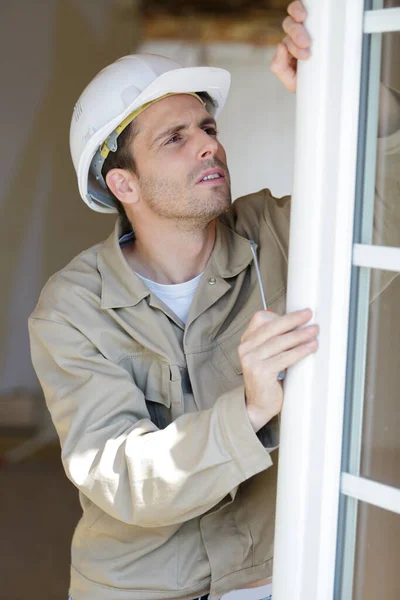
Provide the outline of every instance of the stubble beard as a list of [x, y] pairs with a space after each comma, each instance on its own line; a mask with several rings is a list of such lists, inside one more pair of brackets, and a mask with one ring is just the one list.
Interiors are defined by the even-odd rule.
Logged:
[[210, 188], [208, 194], [196, 194], [196, 190], [190, 189], [193, 185], [188, 184], [186, 189], [178, 187], [169, 181], [152, 178], [148, 178], [144, 181], [140, 180], [142, 196], [148, 206], [156, 215], [173, 221], [179, 230], [197, 232], [204, 229], [214, 220], [228, 209], [231, 204], [231, 191], [229, 177], [227, 180], [228, 186]]

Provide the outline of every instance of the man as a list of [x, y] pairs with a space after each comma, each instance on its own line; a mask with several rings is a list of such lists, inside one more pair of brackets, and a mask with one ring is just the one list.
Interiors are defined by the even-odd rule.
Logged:
[[[33, 362], [60, 438], [63, 462], [67, 475], [79, 489], [83, 513], [73, 538], [70, 594], [73, 600], [191, 599], [209, 594], [212, 600], [240, 587], [263, 586], [271, 581], [276, 483], [277, 422], [283, 399], [281, 378], [285, 370], [317, 349], [318, 325], [307, 325], [312, 315], [309, 309], [284, 315], [286, 282], [289, 198], [275, 199], [266, 190], [231, 203], [229, 173], [214, 121], [226, 98], [230, 78], [224, 70], [209, 68], [184, 69], [162, 57], [139, 55], [122, 58], [99, 74], [86, 88], [76, 106], [71, 127], [71, 148], [82, 198], [94, 211], [122, 213], [110, 239], [82, 253], [49, 281], [29, 322]], [[295, 86], [295, 59], [311, 42], [295, 42], [303, 34], [304, 9], [297, 1], [288, 8], [296, 27], [288, 27], [288, 40], [279, 48], [273, 68], [289, 88]], [[264, 286], [270, 312], [263, 309]]]

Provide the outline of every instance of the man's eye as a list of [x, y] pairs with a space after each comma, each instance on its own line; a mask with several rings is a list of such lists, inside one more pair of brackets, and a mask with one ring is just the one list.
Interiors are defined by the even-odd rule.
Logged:
[[175, 134], [175, 135], [169, 138], [167, 142], [167, 144], [174, 143], [180, 140], [181, 138], [182, 137], [178, 134]]
[[217, 136], [219, 132], [215, 127], [207, 127], [203, 130], [210, 135]]

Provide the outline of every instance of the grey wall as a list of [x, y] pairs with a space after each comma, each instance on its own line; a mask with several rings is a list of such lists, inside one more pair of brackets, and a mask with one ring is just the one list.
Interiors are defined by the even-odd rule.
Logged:
[[0, 393], [20, 386], [34, 390], [39, 387], [30, 362], [27, 326], [27, 319], [46, 280], [82, 250], [107, 236], [114, 223], [114, 217], [94, 213], [87, 208], [79, 197], [68, 146], [69, 124], [73, 106], [84, 87], [101, 68], [118, 57], [135, 49], [138, 31], [132, 9], [133, 1], [91, 0], [36, 0], [17, 0], [2, 5], [0, 45], [1, 114], [2, 118], [0, 152], [0, 273], [1, 277], [0, 312]]

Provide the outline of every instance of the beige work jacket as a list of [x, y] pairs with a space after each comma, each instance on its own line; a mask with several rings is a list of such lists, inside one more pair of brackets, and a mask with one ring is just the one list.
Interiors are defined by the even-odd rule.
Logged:
[[[276, 418], [255, 435], [248, 419], [244, 400], [243, 379], [237, 351], [240, 338], [255, 311], [263, 307], [248, 239], [257, 242], [260, 267], [269, 308], [280, 314], [284, 313], [290, 198], [274, 199], [267, 190], [238, 200], [218, 220], [215, 246], [191, 305], [186, 326], [163, 304], [129, 268], [121, 252], [119, 222], [110, 238], [80, 255], [47, 283], [29, 323], [33, 362], [61, 441], [63, 462], [67, 475], [80, 491], [83, 514], [73, 537], [70, 593], [74, 600], [165, 600], [193, 598], [211, 591], [212, 600], [231, 590], [271, 575], [275, 508], [277, 450], [278, 427]], [[400, 279], [395, 271], [372, 270], [369, 348], [376, 348], [376, 323], [386, 336], [367, 360], [366, 409], [382, 407], [368, 423], [376, 432], [372, 441], [366, 436], [362, 474], [373, 477], [382, 471], [380, 423], [397, 403], [400, 378], [398, 343]], [[400, 246], [400, 131], [379, 143], [373, 242], [379, 245]], [[392, 349], [388, 327], [394, 332]]]
[[60, 438], [63, 462], [67, 475], [79, 490], [83, 513], [73, 538], [70, 594], [76, 600], [163, 600], [190, 599], [210, 591], [214, 600], [230, 590], [272, 575], [272, 563], [276, 484], [278, 430], [277, 417], [255, 435], [245, 409], [242, 371], [237, 350], [241, 337], [255, 311], [263, 307], [249, 240], [255, 240], [269, 309], [284, 314], [290, 198], [275, 200], [267, 190], [237, 200], [217, 221], [215, 245], [191, 305], [186, 325], [129, 269], [118, 242], [122, 233], [119, 222], [108, 240], [82, 253], [47, 283], [29, 322], [33, 363]]

